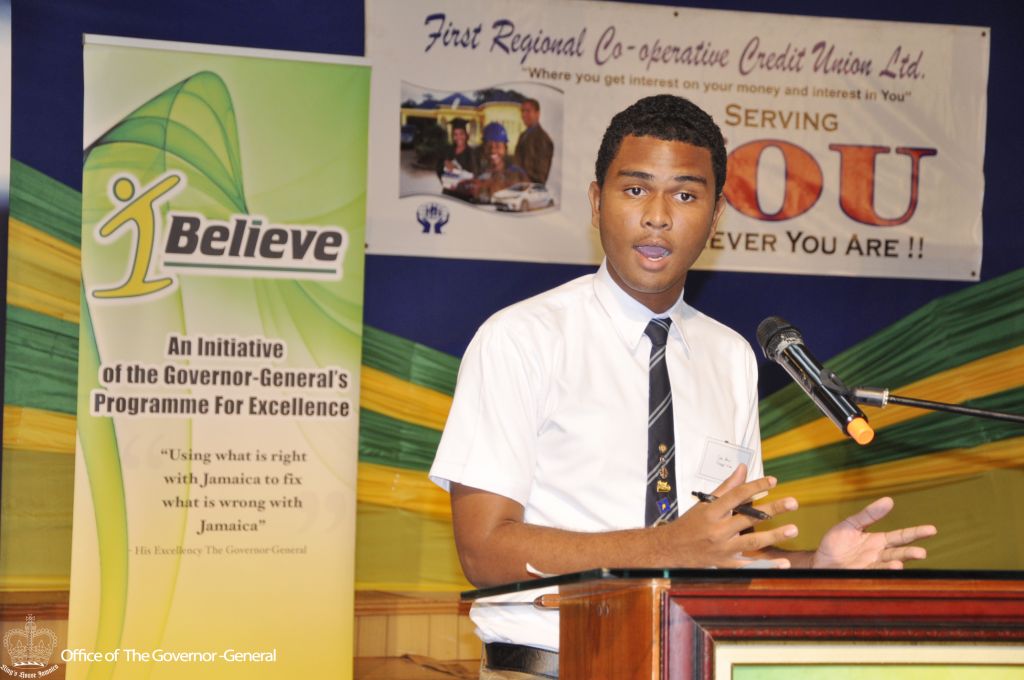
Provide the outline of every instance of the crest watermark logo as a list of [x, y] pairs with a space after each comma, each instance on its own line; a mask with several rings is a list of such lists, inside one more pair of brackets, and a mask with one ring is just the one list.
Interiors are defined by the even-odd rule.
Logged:
[[0, 664], [0, 670], [12, 677], [25, 678], [42, 678], [52, 673], [59, 667], [49, 662], [58, 644], [57, 635], [50, 629], [38, 626], [33, 615], [28, 615], [23, 627], [9, 630], [3, 637], [2, 643], [10, 664]]
[[145, 187], [129, 173], [116, 176], [108, 187], [108, 196], [115, 209], [97, 224], [94, 236], [102, 245], [130, 233], [134, 234], [128, 270], [123, 280], [112, 287], [101, 285], [91, 287], [91, 295], [98, 300], [122, 300], [170, 293], [176, 288], [180, 274], [258, 278], [340, 280], [343, 274], [342, 267], [349, 240], [347, 232], [340, 227], [312, 225], [274, 225], [261, 215], [236, 214], [225, 220], [215, 220], [194, 212], [164, 211], [167, 201], [186, 187], [186, 176], [174, 171], [165, 173]]
[[434, 233], [441, 234], [443, 226], [449, 221], [450, 217], [448, 209], [444, 206], [435, 202], [431, 202], [422, 204], [418, 207], [416, 215], [417, 220], [423, 227], [422, 233]]

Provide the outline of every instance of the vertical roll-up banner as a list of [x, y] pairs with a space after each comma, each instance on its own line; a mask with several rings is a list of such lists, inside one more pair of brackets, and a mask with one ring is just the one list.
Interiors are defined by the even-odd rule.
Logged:
[[78, 424], [69, 643], [62, 655], [70, 678], [350, 678], [352, 673], [354, 532], [362, 317], [369, 67], [361, 59], [86, 36], [82, 240], [82, 309], [78, 385]]

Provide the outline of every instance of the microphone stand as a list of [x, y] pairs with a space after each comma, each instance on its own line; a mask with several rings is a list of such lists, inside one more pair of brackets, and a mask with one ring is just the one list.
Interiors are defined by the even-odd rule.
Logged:
[[848, 395], [854, 402], [883, 408], [889, 404], [898, 404], [915, 408], [949, 412], [958, 414], [1003, 421], [1024, 424], [1024, 415], [1015, 414], [985, 409], [981, 409], [954, 404], [898, 396], [891, 394], [888, 388], [858, 387], [848, 391]]

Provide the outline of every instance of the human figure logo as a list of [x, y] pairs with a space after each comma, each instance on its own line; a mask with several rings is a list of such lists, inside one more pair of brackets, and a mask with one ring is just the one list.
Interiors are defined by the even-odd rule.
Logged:
[[423, 228], [422, 233], [430, 233], [432, 229], [434, 233], [441, 234], [443, 226], [449, 221], [450, 217], [449, 211], [444, 206], [434, 202], [422, 204], [418, 209], [416, 216], [417, 220]]
[[116, 238], [134, 223], [137, 234], [129, 272], [125, 281], [113, 288], [92, 290], [96, 298], [129, 298], [143, 296], [160, 291], [175, 283], [175, 279], [170, 277], [149, 278], [157, 240], [160, 205], [176, 192], [183, 178], [178, 173], [169, 173], [159, 178], [149, 186], [139, 190], [136, 179], [128, 175], [116, 177], [110, 188], [111, 198], [118, 210], [100, 224], [97, 233], [101, 241]]

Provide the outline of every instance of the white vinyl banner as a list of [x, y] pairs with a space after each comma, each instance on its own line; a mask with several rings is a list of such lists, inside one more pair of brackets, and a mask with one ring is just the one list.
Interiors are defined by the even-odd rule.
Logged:
[[730, 156], [726, 214], [696, 267], [721, 270], [964, 280], [980, 278], [982, 233], [983, 165], [990, 32], [988, 28], [839, 19], [568, 0], [429, 1], [377, 0], [367, 3], [367, 56], [373, 62], [367, 252], [380, 254], [595, 264], [602, 258], [586, 195], [601, 137], [612, 116], [641, 97], [667, 92], [690, 98], [711, 114], [723, 131]]

